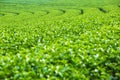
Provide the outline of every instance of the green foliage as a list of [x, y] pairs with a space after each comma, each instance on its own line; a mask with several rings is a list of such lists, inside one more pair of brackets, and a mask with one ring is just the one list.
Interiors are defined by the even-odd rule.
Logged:
[[[10, 0], [5, 0], [0, 3], [1, 7], [0, 11], [0, 80], [30, 80], [47, 80], [45, 79], [52, 80], [120, 80], [120, 15], [120, 11], [119, 7], [116, 3], [118, 0], [114, 2], [109, 2], [108, 0], [104, 0], [104, 6], [100, 4], [96, 7], [97, 3], [102, 3], [100, 1], [90, 0], [94, 6], [91, 5], [91, 7], [83, 5], [81, 7], [81, 3], [76, 3], [80, 5], [73, 6], [72, 2], [66, 0], [66, 3], [62, 0], [59, 1], [53, 0], [48, 1], [46, 5], [42, 5], [34, 4], [39, 2], [38, 0], [33, 4], [24, 4], [9, 2]], [[112, 5], [106, 5], [110, 3], [115, 3]], [[54, 3], [53, 7], [50, 5]], [[75, 0], [76, 2], [81, 0]], [[87, 4], [86, 2], [82, 2], [85, 4]], [[62, 4], [63, 1], [65, 5]], [[58, 2], [60, 2], [58, 6]], [[20, 0], [17, 2], [22, 1]]]

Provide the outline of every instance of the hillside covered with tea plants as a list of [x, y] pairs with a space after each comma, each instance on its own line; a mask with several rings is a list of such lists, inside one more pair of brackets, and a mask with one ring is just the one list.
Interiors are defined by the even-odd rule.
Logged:
[[0, 80], [119, 80], [120, 78], [120, 0], [0, 0]]

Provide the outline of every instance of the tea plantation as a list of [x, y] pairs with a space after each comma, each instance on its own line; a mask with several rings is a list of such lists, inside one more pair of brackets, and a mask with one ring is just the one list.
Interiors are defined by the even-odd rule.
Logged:
[[120, 80], [120, 0], [0, 0], [0, 80]]

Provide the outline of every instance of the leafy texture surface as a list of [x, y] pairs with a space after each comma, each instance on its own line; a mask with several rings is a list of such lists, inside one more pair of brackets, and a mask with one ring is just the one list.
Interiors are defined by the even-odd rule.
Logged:
[[29, 0], [24, 0], [26, 1], [21, 0], [15, 1], [17, 0], [1, 0], [0, 3], [0, 80], [39, 80], [47, 80], [45, 79], [52, 80], [120, 80], [120, 4], [119, 0], [72, 0], [74, 1], [66, 0], [35, 0], [37, 1]]

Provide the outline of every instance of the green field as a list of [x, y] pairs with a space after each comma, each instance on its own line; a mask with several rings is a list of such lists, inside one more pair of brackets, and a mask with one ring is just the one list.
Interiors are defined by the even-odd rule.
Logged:
[[120, 80], [120, 0], [0, 0], [0, 80]]

